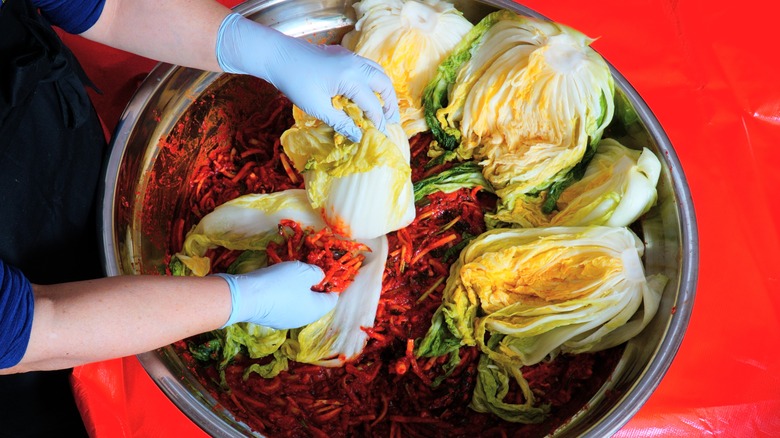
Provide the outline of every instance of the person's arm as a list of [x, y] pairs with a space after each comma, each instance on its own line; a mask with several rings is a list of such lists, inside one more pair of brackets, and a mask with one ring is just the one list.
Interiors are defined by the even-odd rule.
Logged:
[[0, 375], [37, 370], [62, 369], [97, 361], [137, 354], [167, 345], [178, 340], [239, 322], [250, 322], [278, 329], [297, 328], [317, 320], [331, 310], [337, 302], [337, 294], [310, 291], [325, 276], [320, 268], [300, 262], [286, 262], [240, 275], [221, 274], [207, 277], [121, 276], [53, 285], [33, 285], [34, 305], [32, 328], [27, 348], [20, 362], [12, 367], [0, 370]]
[[106, 0], [101, 14], [96, 23], [81, 35], [88, 39], [159, 61], [210, 71], [221, 71], [216, 56], [217, 33], [222, 21], [232, 11], [214, 0]]
[[89, 39], [160, 61], [206, 70], [253, 75], [270, 82], [306, 113], [321, 120], [357, 143], [362, 138], [362, 132], [344, 112], [333, 107], [332, 98], [341, 94], [356, 103], [379, 130], [385, 132], [386, 123], [400, 123], [397, 100], [392, 82], [379, 64], [338, 46], [320, 46], [289, 36], [236, 14], [214, 0], [106, 0], [102, 13], [94, 24], [81, 35]]
[[94, 280], [50, 285], [33, 285], [34, 301], [34, 314], [29, 343], [21, 362], [12, 368], [0, 370], [0, 374], [38, 370], [62, 369], [96, 361], [136, 354], [166, 345], [183, 338], [219, 328], [226, 322], [231, 311], [231, 297], [227, 282], [218, 277], [118, 276]]

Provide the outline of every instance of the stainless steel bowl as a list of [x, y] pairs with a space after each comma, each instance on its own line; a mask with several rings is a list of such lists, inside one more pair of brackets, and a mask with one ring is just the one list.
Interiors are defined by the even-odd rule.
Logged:
[[[207, 138], [184, 147], [188, 150], [178, 151], [176, 160], [160, 145], [183, 116], [201, 96], [219, 89], [230, 77], [161, 63], [150, 73], [125, 110], [112, 141], [112, 151], [107, 165], [102, 210], [104, 265], [107, 275], [136, 274], [157, 274], [166, 252], [177, 200], [198, 158], [211, 147]], [[625, 78], [613, 68], [617, 90], [639, 116], [642, 125], [620, 140], [636, 147], [647, 146], [661, 159], [663, 168], [659, 185], [659, 202], [641, 223], [646, 246], [646, 269], [648, 274], [663, 273], [669, 278], [657, 315], [641, 335], [628, 342], [624, 354], [609, 381], [577, 415], [554, 433], [558, 436], [607, 436], [617, 431], [637, 412], [660, 382], [678, 350], [688, 324], [694, 299], [698, 262], [697, 230], [691, 196], [676, 153], [654, 115]], [[215, 437], [258, 436], [217, 403], [186, 368], [171, 346], [139, 355], [139, 359], [153, 380], [181, 411], [208, 433]], [[241, 4], [236, 11], [288, 34], [320, 43], [338, 41], [354, 24], [354, 15], [349, 1], [325, 0], [259, 0]], [[497, 0], [473, 1], [459, 0], [454, 3], [473, 23], [495, 9], [504, 8], [540, 18], [544, 17], [513, 2]]]

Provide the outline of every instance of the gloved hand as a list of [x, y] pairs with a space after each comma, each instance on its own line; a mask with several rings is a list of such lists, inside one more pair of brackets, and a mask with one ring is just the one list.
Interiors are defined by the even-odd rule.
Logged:
[[[362, 133], [344, 112], [333, 108], [331, 100], [334, 96], [342, 95], [353, 101], [375, 125], [381, 131], [386, 133], [385, 123], [400, 123], [396, 94], [391, 81], [377, 63], [357, 55], [340, 46], [319, 46], [289, 36], [248, 19], [234, 12], [226, 17], [219, 29], [216, 52], [219, 65], [225, 72], [254, 75], [271, 83], [306, 113], [322, 121], [355, 142], [360, 140]], [[375, 93], [380, 95], [384, 104], [383, 108]]]
[[229, 318], [224, 327], [240, 322], [249, 322], [277, 329], [299, 328], [317, 320], [329, 312], [336, 304], [338, 297], [337, 293], [325, 293], [312, 291], [311, 287], [324, 279], [324, 274], [319, 267], [297, 261], [280, 263], [245, 274], [238, 275], [224, 274], [214, 274], [228, 281], [231, 294], [232, 310]]

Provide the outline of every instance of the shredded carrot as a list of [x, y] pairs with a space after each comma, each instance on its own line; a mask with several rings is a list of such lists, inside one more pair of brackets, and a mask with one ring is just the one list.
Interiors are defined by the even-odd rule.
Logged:
[[413, 266], [418, 261], [425, 255], [432, 251], [453, 241], [459, 237], [455, 234], [449, 234], [444, 237], [437, 240], [431, 243], [422, 249], [414, 256], [410, 262]]
[[[322, 268], [325, 274], [323, 280], [311, 289], [323, 292], [343, 292], [353, 281], [365, 258], [364, 252], [369, 251], [368, 247], [361, 243], [348, 240], [334, 234], [327, 228], [315, 232], [311, 228], [304, 229], [296, 222], [289, 220], [282, 220], [279, 225], [279, 235], [284, 239], [284, 243], [271, 242], [267, 248], [269, 260], [273, 263], [277, 263], [287, 260], [298, 260], [317, 265]], [[285, 248], [279, 252], [280, 247]]]
[[382, 401], [382, 409], [379, 415], [369, 426], [369, 427], [373, 427], [384, 419], [387, 414], [388, 410], [388, 399], [386, 395], [382, 393], [381, 397]]
[[445, 232], [451, 228], [458, 222], [461, 220], [461, 216], [458, 216], [454, 218], [454, 219], [443, 226], [441, 228], [437, 233], [437, 234], [441, 234]]
[[231, 180], [234, 183], [236, 183], [243, 179], [255, 165], [255, 163], [253, 162], [248, 162], [243, 165], [243, 166], [235, 175]]
[[438, 277], [440, 278], [420, 296], [417, 300], [417, 302], [423, 301], [424, 300], [443, 283], [446, 278], [447, 277]]
[[[243, 159], [251, 155], [259, 154], [264, 152], [264, 148], [256, 148], [252, 149], [248, 149], [244, 151], [239, 154], [239, 157]], [[259, 143], [255, 140], [253, 138], [250, 142], [251, 143], [254, 141], [254, 143]]]
[[429, 417], [414, 417], [408, 416], [394, 415], [387, 418], [391, 419], [393, 422], [402, 423], [441, 423], [440, 419]]
[[416, 216], [415, 221], [417, 222], [421, 222], [431, 217], [436, 212], [432, 209], [429, 209]]
[[299, 180], [298, 177], [293, 169], [288, 157], [285, 154], [280, 155], [280, 160], [283, 166], [285, 171], [290, 179], [291, 183], [298, 183]]

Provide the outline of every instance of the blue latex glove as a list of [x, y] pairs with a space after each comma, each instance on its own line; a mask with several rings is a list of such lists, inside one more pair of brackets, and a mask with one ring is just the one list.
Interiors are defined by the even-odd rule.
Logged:
[[[219, 65], [225, 72], [254, 75], [271, 83], [306, 113], [324, 122], [351, 140], [357, 142], [363, 134], [344, 112], [333, 108], [332, 97], [342, 94], [358, 105], [379, 130], [386, 133], [385, 123], [399, 123], [400, 118], [394, 87], [381, 66], [340, 46], [316, 45], [289, 36], [248, 19], [235, 12], [226, 17], [219, 29], [216, 52]], [[384, 104], [383, 108], [376, 94], [380, 95]]]
[[240, 322], [249, 322], [277, 329], [288, 329], [301, 327], [319, 319], [330, 311], [336, 304], [338, 297], [337, 293], [312, 292], [311, 287], [319, 282], [325, 277], [320, 267], [296, 261], [280, 263], [245, 274], [238, 275], [224, 274], [214, 274], [226, 280], [230, 287], [232, 307], [230, 316], [224, 327]]

